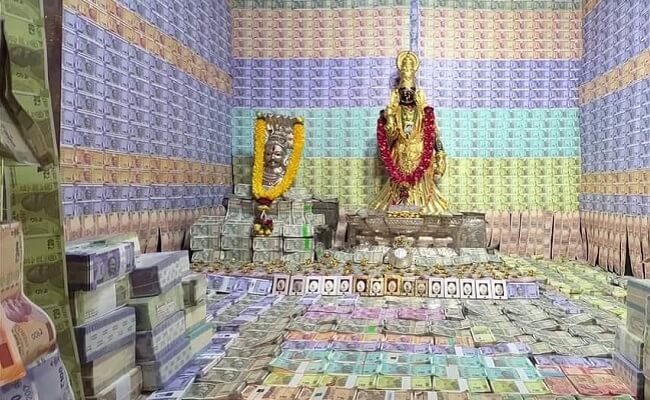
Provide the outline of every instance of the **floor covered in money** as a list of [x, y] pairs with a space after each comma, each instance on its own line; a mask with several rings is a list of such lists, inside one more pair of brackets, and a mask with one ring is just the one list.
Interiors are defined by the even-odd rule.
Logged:
[[[533, 268], [539, 286], [539, 298], [498, 300], [461, 299], [397, 296], [370, 297], [353, 294], [341, 296], [259, 294], [268, 289], [255, 284], [255, 279], [209, 274], [208, 315], [217, 332], [205, 354], [200, 376], [173, 389], [182, 391], [185, 399], [223, 399], [228, 398], [288, 400], [294, 399], [345, 400], [423, 399], [541, 399], [642, 398], [643, 380], [631, 372], [628, 359], [637, 364], [643, 356], [624, 344], [615, 343], [617, 329], [626, 322], [625, 283], [623, 279], [575, 262], [556, 262], [508, 258], [507, 263]], [[246, 279], [248, 290], [239, 290]]]

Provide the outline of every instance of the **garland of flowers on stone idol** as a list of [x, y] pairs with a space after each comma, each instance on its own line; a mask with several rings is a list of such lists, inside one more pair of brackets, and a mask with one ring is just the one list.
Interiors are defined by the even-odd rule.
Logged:
[[436, 134], [435, 115], [432, 107], [428, 106], [424, 108], [423, 131], [423, 148], [419, 163], [411, 172], [405, 172], [397, 165], [393, 159], [385, 128], [386, 120], [383, 110], [377, 122], [377, 139], [380, 156], [391, 180], [396, 184], [400, 186], [400, 200], [405, 201], [409, 197], [408, 188], [415, 185], [420, 181], [431, 164], [434, 153], [434, 146], [436, 139]]
[[267, 138], [267, 122], [265, 118], [262, 114], [258, 114], [256, 120], [254, 131], [254, 159], [252, 175], [252, 192], [258, 204], [257, 208], [259, 212], [254, 222], [254, 230], [256, 235], [265, 236], [269, 236], [273, 230], [273, 220], [266, 215], [273, 201], [280, 197], [290, 188], [294, 181], [298, 170], [304, 144], [304, 138], [305, 134], [304, 125], [304, 120], [301, 118], [295, 118], [293, 128], [293, 150], [285, 173], [281, 180], [275, 185], [267, 188], [264, 187], [263, 180], [265, 165], [265, 149]]

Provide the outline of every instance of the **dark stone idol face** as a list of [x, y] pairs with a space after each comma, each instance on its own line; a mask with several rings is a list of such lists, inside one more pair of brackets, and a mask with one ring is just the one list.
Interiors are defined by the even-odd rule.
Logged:
[[409, 105], [414, 104], [415, 100], [415, 90], [417, 90], [413, 87], [409, 88], [406, 88], [402, 87], [404, 88], [399, 88], [400, 104]]

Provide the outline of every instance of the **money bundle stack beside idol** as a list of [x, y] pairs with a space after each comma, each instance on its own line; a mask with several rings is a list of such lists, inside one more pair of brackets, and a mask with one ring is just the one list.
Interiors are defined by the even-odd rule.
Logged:
[[626, 324], [618, 327], [615, 339], [615, 351], [612, 356], [614, 372], [625, 382], [632, 394], [639, 398], [644, 398], [644, 386], [645, 388], [646, 398], [650, 398], [650, 389], [647, 384], [650, 373], [650, 356], [648, 347], [650, 319], [650, 305], [647, 301], [650, 297], [650, 281], [630, 278], [627, 283], [628, 292], [626, 300], [627, 310]]
[[[200, 295], [194, 296], [193, 306], [186, 310], [182, 280], [189, 272], [189, 254], [185, 251], [144, 254], [137, 258], [135, 268], [131, 275], [131, 298], [127, 303], [136, 309], [136, 337], [135, 354], [136, 362], [143, 370], [143, 391], [154, 391], [162, 388], [170, 382], [191, 359], [194, 353], [193, 348], [206, 341], [205, 309], [200, 306]], [[188, 283], [193, 278], [188, 276]]]
[[315, 227], [326, 225], [325, 215], [313, 213], [311, 197], [304, 189], [291, 188], [298, 170], [304, 141], [304, 123], [302, 119], [260, 114], [256, 119], [254, 161], [251, 185], [235, 184], [234, 193], [228, 200], [228, 210], [224, 220], [202, 218], [191, 227], [192, 262], [207, 263], [221, 261], [247, 263], [252, 261], [257, 263], [279, 261], [298, 263], [314, 260], [315, 252]]
[[57, 346], [55, 325], [45, 312], [26, 297], [23, 291], [23, 236], [20, 223], [0, 224], [0, 399], [24, 399], [29, 394], [29, 398], [38, 399], [53, 398], [65, 400], [73, 400], [74, 396]]
[[83, 388], [86, 399], [112, 399], [117, 392], [130, 394], [130, 399], [140, 393], [142, 386], [142, 373], [140, 367], [136, 365], [135, 351], [136, 335], [136, 313], [134, 308], [128, 305], [130, 294], [130, 275], [135, 267], [140, 248], [137, 236], [133, 234], [107, 237], [68, 244], [66, 251], [67, 273], [75, 335], [81, 367]]

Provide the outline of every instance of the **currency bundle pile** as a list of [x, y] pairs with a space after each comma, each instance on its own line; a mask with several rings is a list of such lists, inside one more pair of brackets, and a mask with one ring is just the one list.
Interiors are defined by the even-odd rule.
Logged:
[[136, 362], [142, 369], [142, 388], [146, 391], [153, 391], [165, 386], [191, 358], [190, 342], [187, 336], [184, 311], [184, 293], [181, 279], [189, 272], [189, 254], [184, 251], [143, 254], [136, 261], [136, 266], [131, 276], [132, 293], [128, 304], [136, 309]]
[[208, 308], [215, 311], [212, 321], [217, 331], [209, 348], [217, 349], [221, 345], [217, 363], [197, 373], [193, 383], [177, 378], [178, 397], [153, 397], [149, 399], [185, 399], [190, 400], [232, 398], [252, 400], [279, 399], [336, 399], [345, 400], [368, 399], [539, 399], [614, 398], [621, 400], [632, 400], [623, 380], [613, 374], [613, 362], [606, 347], [599, 344], [600, 335], [607, 336], [599, 325], [612, 326], [611, 319], [621, 322], [612, 314], [600, 314], [597, 309], [569, 301], [566, 296], [551, 291], [538, 299], [511, 302], [438, 299], [372, 298], [353, 295], [330, 297], [319, 294], [309, 294], [302, 296], [256, 295], [246, 289], [256, 278], [209, 276]]
[[55, 326], [44, 310], [34, 304], [23, 292], [23, 235], [20, 223], [0, 224], [0, 361], [0, 399], [22, 399], [26, 392], [35, 398], [47, 398], [47, 396], [64, 400], [70, 400], [74, 398], [69, 379], [63, 364], [56, 341]]
[[256, 212], [255, 203], [251, 197], [251, 186], [244, 184], [237, 184], [234, 188], [234, 193], [228, 200], [228, 208], [225, 218], [201, 217], [190, 229], [190, 242], [193, 263], [211, 263], [225, 261], [237, 263], [283, 261], [295, 264], [313, 260], [315, 255], [315, 239], [316, 227], [326, 226], [325, 215], [313, 213], [310, 196], [304, 189], [292, 188], [286, 195], [287, 199], [274, 202], [266, 213], [274, 222], [274, 227], [270, 236], [253, 236], [253, 223]]
[[204, 274], [194, 273], [183, 277], [182, 283], [184, 298], [185, 333], [190, 343], [190, 349], [193, 357], [209, 344], [213, 334], [212, 326], [206, 322], [207, 305], [206, 307], [207, 280]]
[[135, 389], [141, 386], [140, 374], [133, 355], [136, 336], [136, 314], [134, 308], [127, 305], [127, 301], [130, 294], [130, 275], [135, 267], [140, 248], [136, 235], [117, 235], [98, 238], [88, 241], [76, 242], [67, 247], [66, 254], [69, 288], [74, 291], [70, 297], [77, 345], [81, 366], [83, 389], [87, 398], [106, 399], [115, 381], [124, 381], [129, 383], [129, 388]]
[[643, 398], [644, 389], [646, 382], [644, 371], [650, 371], [649, 367], [644, 362], [647, 344], [644, 340], [648, 337], [649, 314], [648, 307], [648, 298], [650, 298], [650, 282], [645, 280], [631, 278], [627, 279], [627, 295], [626, 299], [627, 313], [626, 324], [618, 328], [615, 341], [615, 351], [613, 355], [613, 364], [615, 373], [623, 380], [633, 394], [639, 398]]
[[222, 216], [201, 216], [190, 228], [190, 248], [192, 251], [192, 261], [201, 262], [214, 262], [218, 261], [222, 258], [220, 248], [220, 238], [223, 222], [226, 218]]

